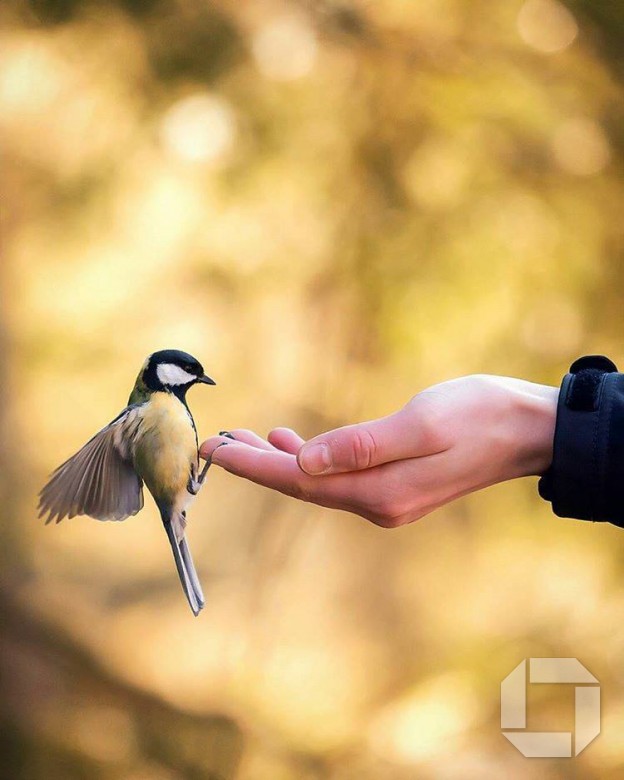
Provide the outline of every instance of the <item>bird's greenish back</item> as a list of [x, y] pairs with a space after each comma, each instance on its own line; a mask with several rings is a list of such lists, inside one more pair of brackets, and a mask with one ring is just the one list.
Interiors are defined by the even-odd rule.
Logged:
[[152, 396], [152, 391], [147, 386], [144, 380], [144, 375], [148, 361], [146, 361], [138, 375], [134, 386], [128, 401], [128, 405], [143, 403], [147, 401]]

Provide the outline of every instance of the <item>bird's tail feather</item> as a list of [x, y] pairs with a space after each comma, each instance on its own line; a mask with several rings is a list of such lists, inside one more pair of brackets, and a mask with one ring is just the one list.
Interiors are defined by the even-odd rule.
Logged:
[[189, 547], [186, 538], [184, 537], [180, 540], [179, 547], [196, 599], [200, 609], [204, 607], [205, 603], [203, 592], [193, 561]]
[[178, 542], [171, 520], [163, 518], [163, 524], [169, 540], [181, 584], [190, 606], [195, 616], [197, 616], [204, 605], [204, 599], [202, 591], [187, 543], [184, 537]]

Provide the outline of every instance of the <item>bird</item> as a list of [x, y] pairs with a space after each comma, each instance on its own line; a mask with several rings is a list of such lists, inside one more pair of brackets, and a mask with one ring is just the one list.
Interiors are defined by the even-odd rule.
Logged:
[[215, 385], [198, 360], [182, 350], [165, 349], [150, 354], [141, 367], [126, 407], [79, 450], [55, 470], [39, 494], [39, 518], [46, 517], [46, 524], [84, 514], [96, 519], [120, 521], [137, 514], [144, 506], [143, 483], [147, 487], [157, 506], [170, 544], [179, 578], [193, 614], [197, 616], [206, 603], [185, 535], [187, 509], [204, 482], [211, 460], [207, 459], [200, 473], [197, 430], [186, 400], [187, 391], [196, 384]]

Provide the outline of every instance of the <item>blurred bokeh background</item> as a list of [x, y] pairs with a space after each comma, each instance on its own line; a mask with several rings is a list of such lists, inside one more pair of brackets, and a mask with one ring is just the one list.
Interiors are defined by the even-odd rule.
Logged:
[[[0, 7], [0, 116], [4, 218], [0, 350], [3, 394], [0, 446], [2, 633], [1, 776], [18, 780], [177, 780], [486, 780], [504, 778], [622, 778], [624, 771], [624, 538], [622, 530], [554, 518], [529, 480], [487, 489], [400, 530], [384, 531], [350, 516], [304, 505], [214, 470], [191, 515], [190, 537], [208, 600], [205, 611], [194, 621], [181, 594], [165, 538], [150, 498], [142, 514], [120, 525], [79, 518], [48, 528], [35, 518], [36, 494], [48, 473], [121, 409], [146, 353], [172, 346], [197, 354], [219, 386], [189, 396], [201, 436], [244, 425], [265, 434], [273, 425], [291, 425], [306, 437], [340, 424], [388, 413], [431, 382], [484, 371], [556, 384], [574, 357], [594, 350], [624, 361], [624, 54], [624, 4], [556, 0], [109, 0], [5, 0]], [[603, 732], [578, 760], [525, 760], [499, 733], [499, 681], [528, 656], [577, 656], [603, 684]], [[529, 696], [529, 727], [566, 731], [573, 721], [572, 686], [532, 686]]]

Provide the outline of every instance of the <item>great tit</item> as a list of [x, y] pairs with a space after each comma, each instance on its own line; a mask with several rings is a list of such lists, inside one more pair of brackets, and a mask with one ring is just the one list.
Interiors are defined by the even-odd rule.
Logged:
[[215, 381], [205, 375], [202, 365], [193, 356], [178, 350], [163, 350], [151, 354], [142, 366], [126, 407], [115, 419], [91, 438], [80, 450], [54, 471], [40, 494], [39, 517], [47, 516], [46, 523], [80, 515], [88, 515], [99, 520], [123, 520], [138, 513], [143, 506], [143, 481], [154, 498], [170, 543], [179, 577], [190, 606], [196, 617], [204, 605], [204, 598], [185, 536], [187, 508], [203, 483], [210, 464], [209, 459], [200, 474], [197, 431], [185, 398], [188, 389], [198, 383], [214, 385]]

